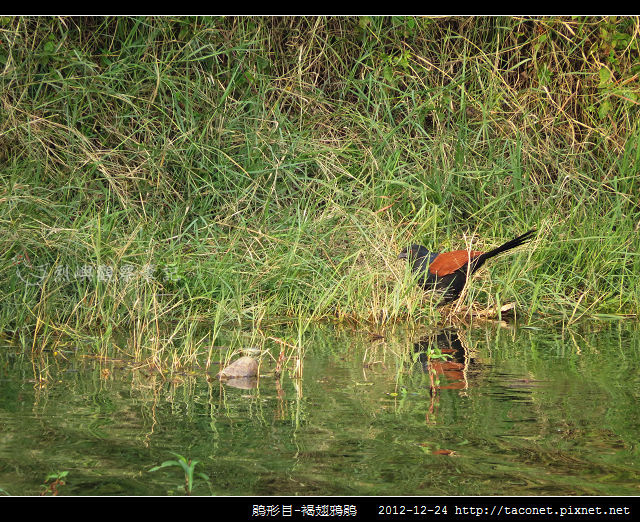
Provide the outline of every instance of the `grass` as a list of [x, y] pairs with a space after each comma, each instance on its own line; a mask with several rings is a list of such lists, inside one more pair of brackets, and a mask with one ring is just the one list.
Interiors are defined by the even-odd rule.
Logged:
[[199, 472], [195, 472], [195, 468], [200, 461], [188, 459], [181, 455], [171, 452], [178, 460], [171, 460], [165, 461], [161, 464], [150, 469], [149, 472], [153, 472], [166, 467], [178, 467], [182, 469], [184, 473], [185, 483], [184, 487], [186, 495], [191, 495], [194, 483], [194, 475], [209, 483], [209, 477], [205, 473]]
[[[405, 244], [419, 241], [434, 250], [464, 247], [473, 237], [478, 248], [493, 247], [535, 226], [540, 232], [531, 248], [495, 260], [475, 279], [464, 300], [490, 306], [516, 300], [521, 315], [561, 317], [566, 323], [600, 315], [637, 315], [640, 311], [639, 204], [638, 17], [589, 18], [235, 17], [1, 17], [0, 22], [0, 271], [2, 279], [0, 321], [4, 336], [36, 352], [73, 339], [102, 354], [116, 346], [135, 357], [188, 358], [210, 349], [222, 328], [292, 320], [303, 328], [324, 319], [381, 325], [389, 321], [435, 321], [441, 318], [396, 255]], [[203, 337], [195, 325], [205, 324], [211, 333]]]

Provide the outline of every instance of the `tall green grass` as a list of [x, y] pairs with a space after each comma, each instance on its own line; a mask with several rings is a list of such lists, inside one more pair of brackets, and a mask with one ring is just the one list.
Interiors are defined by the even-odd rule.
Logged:
[[[6, 336], [36, 350], [69, 337], [106, 350], [113, 332], [127, 332], [124, 349], [139, 357], [169, 349], [178, 338], [187, 352], [207, 351], [220, 328], [292, 319], [302, 324], [328, 318], [365, 324], [397, 320], [434, 321], [440, 317], [396, 255], [408, 242], [421, 242], [434, 250], [464, 247], [473, 237], [478, 248], [493, 247], [535, 226], [541, 232], [531, 247], [495, 260], [470, 287], [465, 301], [492, 304], [516, 301], [521, 315], [551, 315], [570, 322], [600, 314], [638, 314], [640, 310], [638, 75], [638, 18], [601, 18], [225, 17], [4, 17], [0, 19], [0, 252], [0, 322]], [[211, 328], [212, 338], [199, 337], [195, 323]]]

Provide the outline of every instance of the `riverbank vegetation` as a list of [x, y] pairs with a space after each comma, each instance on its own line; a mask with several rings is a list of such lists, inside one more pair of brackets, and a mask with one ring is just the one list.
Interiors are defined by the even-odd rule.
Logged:
[[221, 328], [285, 320], [304, 325], [326, 319], [376, 326], [392, 321], [437, 322], [441, 316], [396, 255], [408, 243], [419, 242], [434, 250], [494, 247], [534, 227], [539, 233], [531, 245], [495, 260], [475, 278], [462, 302], [487, 307], [515, 301], [520, 316], [553, 317], [569, 322], [588, 317], [637, 316], [640, 311], [640, 179], [638, 175], [640, 78], [638, 36], [640, 21], [632, 17], [587, 18], [239, 17], [4, 17], [0, 19], [0, 252], [1, 295], [0, 322], [4, 337], [36, 350], [70, 339], [103, 348], [125, 332], [127, 351], [137, 356], [151, 346], [156, 353], [174, 345], [187, 354], [201, 340], [198, 328], [205, 326], [211, 346]]

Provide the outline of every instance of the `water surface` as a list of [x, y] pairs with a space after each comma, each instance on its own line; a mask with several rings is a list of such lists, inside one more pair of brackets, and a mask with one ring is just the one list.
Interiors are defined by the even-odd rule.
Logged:
[[[640, 328], [624, 323], [591, 323], [568, 329], [482, 328], [434, 333], [389, 328], [381, 339], [370, 332], [326, 326], [312, 328], [304, 334], [305, 353], [302, 380], [286, 370], [278, 382], [273, 375], [273, 359], [264, 357], [258, 387], [244, 390], [223, 384], [197, 365], [178, 372], [162, 372], [124, 360], [101, 361], [76, 354], [65, 359], [48, 353], [37, 359], [4, 345], [0, 358], [0, 488], [12, 495], [38, 495], [48, 474], [68, 470], [60, 495], [184, 495], [184, 477], [177, 467], [149, 473], [149, 469], [178, 454], [201, 461], [196, 469], [209, 475], [210, 485], [198, 478], [193, 494], [247, 495], [639, 495], [640, 481], [638, 400], [640, 393]], [[451, 356], [446, 361], [428, 358], [426, 352], [435, 345]], [[281, 346], [266, 342], [276, 357]]]

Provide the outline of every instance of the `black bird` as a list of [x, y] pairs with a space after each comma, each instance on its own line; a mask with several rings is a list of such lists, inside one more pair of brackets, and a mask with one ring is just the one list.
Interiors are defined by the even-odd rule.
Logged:
[[455, 300], [459, 297], [466, 283], [468, 277], [476, 271], [489, 259], [501, 253], [519, 246], [530, 240], [536, 230], [531, 230], [513, 239], [494, 249], [487, 252], [460, 250], [442, 253], [432, 253], [423, 246], [414, 244], [404, 249], [399, 255], [398, 259], [407, 259], [411, 264], [413, 272], [420, 275], [418, 282], [425, 290], [438, 290], [443, 291], [443, 298], [440, 304], [445, 304]]

